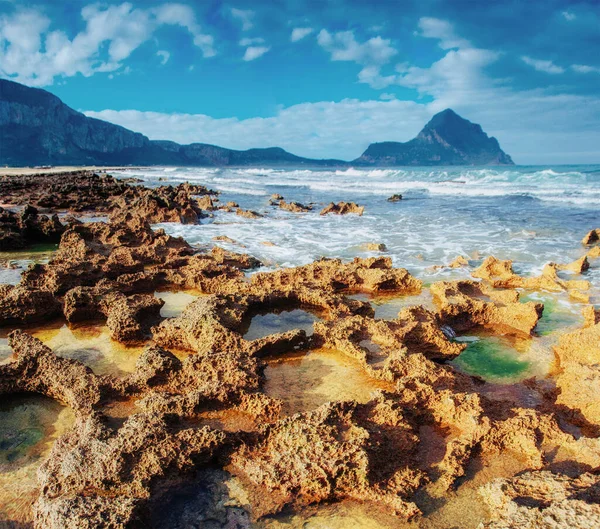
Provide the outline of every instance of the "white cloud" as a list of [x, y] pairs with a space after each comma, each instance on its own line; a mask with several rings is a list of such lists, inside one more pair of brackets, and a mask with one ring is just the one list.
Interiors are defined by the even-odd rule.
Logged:
[[[391, 99], [391, 94], [382, 94], [379, 101], [344, 100], [339, 102], [306, 103], [280, 109], [273, 117], [215, 119], [205, 115], [167, 114], [132, 111], [115, 111], [91, 112], [87, 114], [114, 122], [147, 135], [153, 139], [172, 139], [181, 143], [204, 142], [240, 149], [271, 146], [275, 143], [294, 153], [307, 157], [353, 159], [359, 156], [369, 143], [379, 141], [406, 141], [415, 136], [433, 114], [450, 107], [468, 119], [481, 124], [486, 132], [497, 137], [503, 148], [519, 163], [596, 163], [600, 157], [600, 133], [597, 124], [600, 119], [600, 97], [556, 93], [555, 89], [517, 91], [488, 76], [485, 68], [501, 55], [491, 50], [475, 48], [442, 25], [435, 32], [429, 24], [427, 34], [448, 44], [452, 41], [461, 43], [459, 47], [448, 46], [446, 55], [425, 69], [403, 63], [396, 66], [396, 73], [385, 82], [412, 87], [433, 100], [426, 103]], [[363, 66], [361, 73], [365, 78], [374, 72], [367, 63], [385, 61], [385, 55], [370, 56], [353, 37], [343, 36], [341, 45], [331, 33], [319, 34], [322, 44], [339, 60], [352, 60]], [[584, 67], [582, 73], [590, 71]]]
[[430, 17], [421, 17], [418, 24], [420, 32], [417, 32], [418, 35], [428, 38], [440, 39], [439, 45], [442, 49], [461, 48], [467, 48], [471, 46], [468, 41], [457, 36], [454, 31], [453, 25], [444, 20]]
[[521, 59], [526, 65], [532, 66], [535, 70], [551, 74], [561, 74], [566, 70], [562, 67], [555, 64], [550, 60], [537, 60], [532, 58], [528, 56], [522, 56]]
[[86, 6], [80, 12], [86, 27], [71, 39], [63, 31], [57, 30], [50, 31], [51, 20], [38, 11], [18, 9], [11, 15], [0, 15], [0, 75], [34, 86], [51, 85], [56, 77], [69, 77], [79, 74], [87, 77], [99, 72], [113, 72], [123, 68], [123, 62], [132, 52], [149, 39], [158, 28], [165, 25], [176, 25], [185, 29], [192, 35], [194, 44], [201, 49], [205, 58], [215, 55], [212, 36], [203, 33], [195, 20], [195, 14], [188, 5], [166, 3], [156, 8], [136, 9], [128, 3], [106, 7], [96, 4]]
[[251, 61], [256, 59], [262, 56], [268, 52], [271, 48], [267, 46], [251, 46], [246, 49], [243, 59], [245, 61]]
[[560, 14], [568, 21], [572, 21], [576, 19], [577, 18], [576, 15], [568, 11], [564, 11]]
[[314, 30], [313, 28], [309, 27], [299, 27], [293, 29], [290, 37], [290, 41], [293, 42], [297, 42], [303, 39], [313, 32]]
[[332, 61], [352, 61], [364, 67], [359, 73], [359, 81], [370, 85], [375, 88], [383, 88], [393, 82], [394, 77], [381, 77], [381, 68], [388, 63], [397, 54], [397, 50], [392, 47], [390, 39], [384, 39], [378, 36], [361, 43], [357, 41], [352, 31], [346, 31], [331, 33], [324, 29], [319, 32], [317, 39], [318, 44], [325, 50], [330, 53]]
[[265, 39], [260, 37], [255, 37], [257, 38], [244, 38], [239, 41], [239, 45], [244, 47], [249, 46], [256, 44], [263, 44], [265, 41]]
[[600, 67], [595, 67], [587, 65], [575, 64], [571, 66], [572, 70], [578, 73], [585, 73], [583, 74], [592, 73], [600, 73]]
[[243, 31], [248, 31], [254, 27], [253, 18], [254, 20], [255, 12], [252, 10], [244, 10], [236, 8], [231, 8], [230, 11], [231, 15], [236, 19], [241, 22]]
[[393, 100], [397, 99], [395, 95], [396, 94], [386, 93], [381, 93], [379, 97], [380, 100], [387, 101]]
[[450, 50], [444, 57], [434, 63], [428, 68], [423, 68], [412, 66], [405, 68], [397, 80], [397, 84], [418, 90], [421, 94], [428, 94], [438, 98], [443, 98], [448, 107], [469, 99], [474, 92], [478, 92], [489, 85], [489, 81], [482, 72], [483, 68], [497, 60], [499, 54], [486, 49], [468, 48], [466, 49]]
[[240, 149], [278, 145], [298, 155], [319, 158], [338, 158], [350, 160], [358, 157], [372, 141], [406, 141], [414, 137], [433, 114], [449, 106], [468, 119], [481, 124], [486, 132], [497, 137], [505, 151], [512, 155], [517, 163], [595, 163], [599, 159], [600, 132], [596, 126], [600, 116], [600, 98], [568, 95], [551, 95], [542, 90], [515, 92], [506, 87], [488, 86], [472, 92], [470, 98], [451, 105], [452, 95], [436, 98], [432, 103], [424, 104], [396, 99], [387, 101], [361, 101], [348, 99], [338, 102], [305, 103], [281, 109], [272, 117], [257, 117], [241, 120], [234, 118], [215, 119], [205, 115], [153, 113], [132, 110], [120, 111], [85, 112], [90, 116], [109, 121], [143, 133], [153, 139], [170, 139], [181, 143], [202, 142]]
[[163, 50], [158, 50], [156, 54], [160, 59], [162, 65], [165, 65], [168, 61], [169, 60], [171, 55], [169, 51]]
[[350, 159], [358, 156], [371, 141], [382, 141], [391, 139], [406, 140], [415, 135], [430, 116], [426, 107], [410, 101], [361, 101], [348, 99], [338, 102], [305, 103], [280, 109], [274, 117], [258, 117], [241, 120], [234, 118], [215, 119], [205, 115], [179, 114], [166, 114], [131, 110], [123, 111], [106, 110], [101, 112], [85, 112], [90, 116], [109, 121], [143, 133], [154, 139], [170, 139], [181, 143], [204, 142], [240, 149], [278, 145], [297, 154], [319, 158], [336, 156]]

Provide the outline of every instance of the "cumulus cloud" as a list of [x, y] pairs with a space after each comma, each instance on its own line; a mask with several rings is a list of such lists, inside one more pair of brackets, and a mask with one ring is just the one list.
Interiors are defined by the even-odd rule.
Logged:
[[564, 68], [555, 64], [550, 60], [537, 60], [532, 58], [528, 56], [522, 56], [521, 59], [524, 63], [534, 68], [535, 70], [551, 74], [561, 74], [565, 72]]
[[0, 16], [0, 73], [4, 76], [34, 86], [51, 85], [56, 77], [69, 77], [79, 74], [88, 77], [98, 72], [115, 72], [123, 67], [123, 62], [132, 52], [149, 39], [158, 28], [165, 25], [179, 26], [190, 33], [196, 46], [200, 48], [205, 58], [215, 55], [212, 36], [203, 33], [196, 21], [194, 12], [190, 7], [182, 4], [164, 4], [155, 8], [135, 9], [128, 2], [119, 5], [105, 6], [98, 4], [85, 6], [80, 12], [86, 27], [72, 38], [61, 30], [50, 30], [51, 20], [34, 9], [17, 9], [14, 13]]
[[262, 56], [268, 52], [271, 48], [267, 46], [249, 46], [246, 50], [242, 60], [247, 61], [251, 61], [256, 59]]
[[248, 31], [254, 27], [254, 23], [253, 20], [256, 13], [252, 10], [246, 10], [235, 8], [231, 8], [230, 11], [231, 15], [242, 24], [242, 31]]
[[169, 51], [163, 50], [157, 50], [157, 55], [160, 59], [162, 65], [165, 65], [168, 61], [169, 60], [171, 55]]
[[419, 30], [417, 34], [427, 38], [439, 39], [439, 45], [442, 49], [461, 48], [467, 48], [471, 46], [468, 41], [457, 36], [454, 31], [453, 25], [444, 20], [430, 17], [421, 17], [418, 23]]
[[389, 62], [398, 53], [396, 49], [392, 47], [390, 39], [384, 39], [379, 36], [371, 38], [364, 42], [357, 41], [353, 31], [342, 31], [333, 34], [322, 28], [317, 37], [317, 43], [330, 54], [332, 61], [348, 61], [357, 63], [363, 67], [359, 74], [359, 81], [370, 85], [375, 88], [383, 88], [393, 82], [394, 77], [382, 77], [381, 68]]
[[568, 11], [564, 11], [560, 14], [568, 21], [572, 21], [576, 19], [577, 18], [576, 15]]
[[293, 29], [290, 37], [290, 41], [293, 42], [297, 42], [303, 39], [313, 32], [314, 30], [313, 28], [309, 27], [299, 27]]

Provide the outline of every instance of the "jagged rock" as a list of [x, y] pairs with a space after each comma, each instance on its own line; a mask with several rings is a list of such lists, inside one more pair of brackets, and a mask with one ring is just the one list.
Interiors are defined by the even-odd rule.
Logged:
[[55, 399], [79, 413], [88, 413], [101, 400], [101, 390], [99, 380], [91, 370], [76, 360], [62, 358], [57, 356], [39, 340], [22, 331], [12, 331], [9, 337], [9, 344], [14, 351], [15, 360], [5, 365], [0, 365], [0, 394], [27, 392], [39, 393]]
[[595, 473], [585, 473], [575, 478], [546, 471], [525, 472], [511, 479], [499, 479], [481, 487], [479, 493], [490, 511], [492, 519], [482, 525], [482, 529], [515, 529], [519, 528], [554, 529], [587, 529], [600, 525], [600, 477]]
[[39, 479], [42, 492], [34, 507], [34, 522], [37, 527], [47, 527], [52, 529], [97, 527], [102, 528], [124, 528], [129, 526], [139, 517], [135, 516], [151, 496], [151, 486], [154, 480], [174, 472], [184, 472], [203, 462], [209, 463], [223, 446], [224, 434], [206, 427], [201, 429], [187, 428], [171, 433], [165, 418], [158, 414], [138, 414], [130, 417], [117, 432], [112, 432], [94, 414], [79, 421], [71, 432], [57, 441], [48, 459], [39, 469]]
[[515, 274], [512, 268], [512, 260], [501, 261], [490, 255], [482, 265], [472, 272], [472, 276], [487, 279], [494, 288], [506, 288], [510, 289], [521, 288], [532, 290], [566, 291], [579, 290], [589, 290], [590, 282], [583, 280], [563, 280], [558, 275], [558, 270], [583, 271], [590, 265], [585, 257], [567, 265], [561, 265], [554, 263], [549, 263], [545, 265], [540, 276], [534, 277], [523, 277]]
[[437, 282], [432, 284], [430, 288], [434, 298], [440, 305], [438, 316], [443, 324], [449, 325], [456, 330], [465, 331], [478, 326], [506, 329], [518, 333], [531, 334], [542, 314], [543, 304], [531, 302], [519, 303], [517, 291], [494, 291], [477, 282], [471, 281], [456, 281], [454, 282]]
[[457, 256], [447, 267], [455, 269], [458, 268], [470, 266], [468, 261], [465, 257], [461, 256]]
[[250, 210], [244, 210], [240, 208], [236, 208], [236, 214], [245, 218], [255, 219], [263, 217], [263, 215], [262, 215], [257, 212]]
[[226, 242], [232, 244], [236, 244], [236, 241], [233, 239], [227, 236], [223, 235], [219, 236], [216, 236], [212, 238], [213, 241], [222, 242]]
[[259, 288], [265, 291], [272, 290], [288, 290], [300, 285], [307, 287], [315, 286], [331, 291], [347, 290], [365, 292], [394, 291], [408, 293], [418, 293], [423, 283], [409, 274], [405, 269], [392, 267], [392, 260], [388, 257], [373, 257], [365, 259], [356, 258], [348, 263], [344, 263], [339, 259], [322, 259], [308, 265], [289, 269], [277, 270], [270, 273], [257, 273], [252, 276], [251, 283], [253, 288]]
[[589, 423], [600, 426], [600, 401], [598, 397], [600, 390], [600, 324], [596, 323], [592, 325], [588, 317], [587, 327], [561, 336], [554, 350], [556, 362], [554, 379], [559, 392], [556, 398], [557, 404], [566, 406], [574, 410], [572, 419], [584, 426]]
[[[410, 519], [419, 513], [418, 508], [408, 500], [411, 491], [417, 488], [423, 475], [409, 466], [416, 447], [417, 438], [412, 428], [402, 415], [401, 410], [387, 408], [385, 416], [376, 406], [370, 410], [349, 403], [325, 405], [315, 411], [286, 419], [262, 429], [259, 441], [253, 446], [243, 445], [232, 457], [231, 471], [242, 478], [248, 487], [255, 518], [278, 512], [288, 505], [296, 508], [313, 503], [352, 498], [385, 504], [400, 517]], [[393, 454], [393, 465], [389, 465], [382, 475], [375, 472], [374, 463], [385, 458], [385, 453]], [[386, 426], [394, 424], [395, 434], [386, 439]], [[358, 416], [363, 414], [369, 416], [362, 421], [369, 423], [369, 431]]]
[[453, 359], [464, 349], [465, 345], [449, 341], [440, 329], [436, 316], [422, 307], [411, 307], [401, 311], [396, 320], [377, 320], [359, 315], [328, 321], [316, 322], [313, 340], [324, 347], [338, 350], [361, 361], [365, 370], [380, 378], [394, 380], [400, 375], [393, 370], [400, 354], [408, 355], [419, 352], [432, 359], [441, 360]]
[[583, 245], [589, 245], [594, 244], [600, 241], [600, 228], [596, 229], [594, 229], [587, 233], [581, 241]]
[[584, 327], [590, 327], [600, 323], [600, 311], [593, 306], [588, 304], [582, 311], [585, 320]]
[[36, 243], [58, 243], [62, 234], [66, 228], [59, 220], [57, 214], [50, 217], [43, 215], [39, 215], [37, 211], [34, 207], [27, 205], [19, 214], [0, 207], [0, 251], [11, 251], [23, 248]]
[[332, 202], [320, 211], [320, 215], [324, 216], [331, 213], [341, 215], [354, 213], [360, 216], [362, 216], [364, 212], [364, 206], [360, 206], [352, 202], [348, 203], [344, 202], [340, 202], [336, 204]]
[[61, 313], [61, 304], [50, 292], [20, 285], [14, 286], [12, 285], [0, 284], [0, 325], [4, 326], [17, 323], [33, 323], [47, 321], [57, 316]]
[[309, 206], [293, 201], [288, 203], [283, 200], [280, 200], [278, 206], [282, 209], [292, 212], [298, 213], [307, 212], [312, 210], [312, 206], [308, 205]]

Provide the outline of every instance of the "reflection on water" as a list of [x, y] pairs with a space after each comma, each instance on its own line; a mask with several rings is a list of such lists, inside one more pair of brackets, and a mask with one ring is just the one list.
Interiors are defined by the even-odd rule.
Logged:
[[353, 299], [370, 302], [375, 312], [375, 319], [393, 320], [397, 318], [400, 311], [408, 307], [415, 306], [422, 306], [427, 309], [433, 311], [437, 311], [430, 290], [424, 287], [419, 294], [413, 295], [400, 295], [396, 294], [378, 295], [371, 295], [363, 293], [347, 295], [347, 297]]
[[50, 399], [39, 395], [19, 395], [12, 397], [3, 396], [0, 400], [0, 520], [12, 520], [16, 522], [26, 522], [31, 520], [31, 505], [37, 495], [36, 487], [37, 483], [36, 473], [39, 466], [50, 450], [55, 439], [66, 432], [74, 422], [74, 412]]
[[35, 244], [26, 249], [15, 251], [6, 251], [0, 252], [0, 283], [17, 284], [20, 280], [21, 273], [31, 264], [38, 263], [47, 263], [52, 257], [57, 248], [57, 244]]
[[107, 327], [102, 325], [89, 325], [71, 328], [66, 325], [59, 327], [39, 329], [30, 333], [39, 339], [59, 356], [78, 360], [89, 367], [97, 374], [106, 374], [121, 375], [134, 371], [136, 362], [143, 351], [143, 347], [136, 346], [128, 347], [111, 339]]
[[544, 304], [544, 310], [535, 330], [538, 335], [543, 336], [549, 336], [564, 333], [581, 326], [583, 323], [582, 309], [583, 305], [572, 301], [566, 292], [557, 293], [545, 292], [529, 292], [520, 296], [520, 301], [524, 303], [529, 301], [540, 302]]
[[388, 388], [386, 383], [372, 379], [364, 372], [358, 361], [334, 350], [320, 349], [306, 353], [284, 356], [270, 359], [264, 373], [266, 379], [264, 390], [268, 395], [283, 401], [282, 415], [286, 416], [315, 409], [326, 402], [335, 401], [355, 400], [362, 403], [367, 402], [374, 390]]
[[5, 336], [0, 336], [0, 365], [9, 362], [12, 355], [12, 350], [8, 344], [8, 338]]
[[531, 344], [531, 340], [516, 340], [504, 336], [484, 335], [470, 336], [458, 338], [458, 340], [469, 343], [466, 348], [453, 362], [458, 368], [467, 373], [478, 376], [488, 381], [505, 383], [516, 382], [531, 375], [530, 369], [531, 363], [521, 359], [520, 353], [527, 351]]
[[313, 331], [313, 324], [319, 320], [317, 316], [302, 309], [294, 309], [253, 315], [247, 329], [243, 334], [244, 338], [249, 341], [265, 337], [272, 334], [281, 333], [296, 329], [301, 329], [306, 331], [307, 335], [311, 335]]
[[160, 316], [164, 318], [171, 318], [179, 316], [191, 302], [195, 301], [200, 296], [207, 295], [195, 290], [182, 290], [178, 291], [158, 291], [154, 293], [154, 296], [165, 301], [165, 303], [161, 309]]

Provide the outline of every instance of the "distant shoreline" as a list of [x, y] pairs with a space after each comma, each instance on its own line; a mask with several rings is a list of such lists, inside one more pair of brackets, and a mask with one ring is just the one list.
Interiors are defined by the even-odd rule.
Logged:
[[68, 173], [80, 171], [95, 171], [102, 172], [132, 169], [140, 169], [144, 166], [58, 166], [49, 168], [41, 167], [0, 167], [0, 176], [16, 176], [40, 174], [55, 174]]

